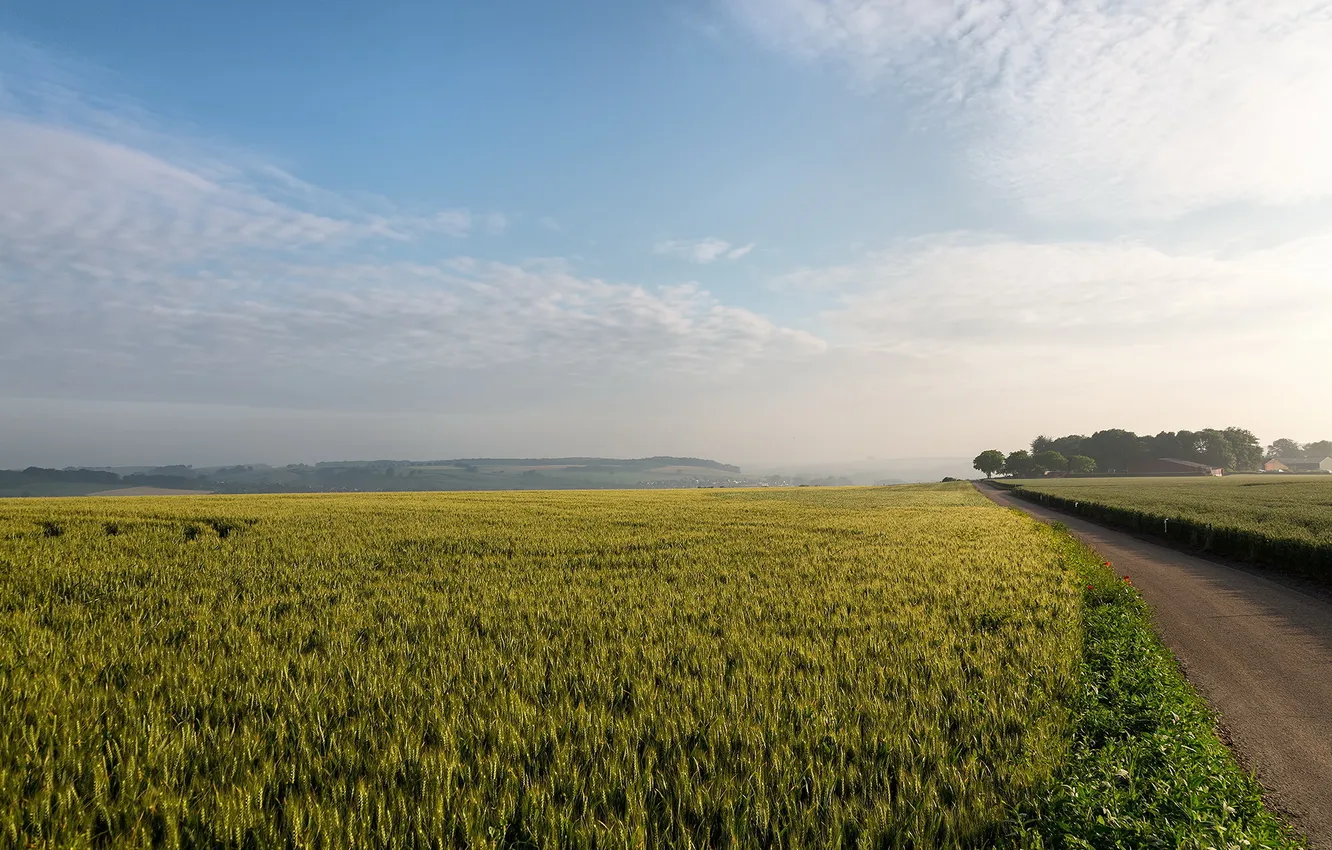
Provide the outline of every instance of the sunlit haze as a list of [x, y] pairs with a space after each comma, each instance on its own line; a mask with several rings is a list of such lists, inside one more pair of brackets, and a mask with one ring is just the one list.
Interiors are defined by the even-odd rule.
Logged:
[[688, 0], [678, 3], [171, 3], [143, 0], [120, 4], [11, 0], [0, 7], [0, 467], [313, 461], [320, 459], [684, 455], [748, 465], [865, 461], [869, 458], [969, 458], [982, 448], [1018, 449], [1037, 434], [1243, 426], [1262, 439], [1332, 440], [1332, 7], [1322, 0], [996, 0]]

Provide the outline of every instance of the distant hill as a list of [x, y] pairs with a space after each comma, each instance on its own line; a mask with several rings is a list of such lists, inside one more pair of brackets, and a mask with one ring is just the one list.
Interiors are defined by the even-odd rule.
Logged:
[[884, 484], [907, 480], [938, 480], [940, 474], [931, 469], [927, 478], [869, 468], [854, 470], [812, 465], [798, 470], [743, 471], [737, 466], [703, 458], [670, 456], [638, 458], [563, 457], [549, 458], [468, 458], [422, 461], [381, 459], [331, 461], [278, 467], [261, 464], [204, 467], [174, 466], [0, 470], [0, 497], [36, 497], [186, 493], [256, 493], [495, 491], [516, 490], [671, 489], [705, 487], [845, 486], [855, 484]]
[[284, 467], [245, 465], [199, 469], [181, 466], [86, 469], [48, 469], [33, 467], [24, 470], [0, 471], [0, 497], [89, 495], [129, 489], [144, 493], [144, 488], [229, 493], [422, 491], [668, 488], [707, 486], [741, 486], [759, 483], [742, 477], [740, 468], [708, 459], [661, 456], [630, 459], [583, 457], [549, 458], [477, 458], [424, 461], [386, 460], [321, 462], [314, 465], [295, 464]]
[[123, 475], [107, 471], [82, 468], [61, 470], [35, 467], [29, 467], [23, 470], [0, 470], [0, 496], [66, 496], [83, 495], [120, 488], [162, 488], [176, 490], [209, 490], [206, 480], [194, 475], [138, 473]]

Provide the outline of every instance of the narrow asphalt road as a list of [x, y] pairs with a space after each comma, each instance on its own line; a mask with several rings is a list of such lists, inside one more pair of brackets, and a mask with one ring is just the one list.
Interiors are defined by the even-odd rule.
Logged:
[[1117, 573], [1128, 575], [1154, 609], [1158, 631], [1182, 664], [1189, 679], [1221, 716], [1222, 724], [1242, 762], [1254, 771], [1270, 793], [1269, 800], [1310, 838], [1311, 847], [1332, 850], [1332, 603], [1270, 578], [1193, 556], [1024, 501], [983, 484], [979, 491], [1001, 505], [1016, 508], [1044, 521], [1060, 521], [1114, 565]]

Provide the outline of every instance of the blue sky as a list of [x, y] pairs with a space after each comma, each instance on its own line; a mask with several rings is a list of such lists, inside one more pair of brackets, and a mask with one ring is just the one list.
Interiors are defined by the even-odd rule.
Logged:
[[315, 460], [320, 457], [692, 453], [756, 462], [967, 454], [992, 443], [1014, 448], [1035, 432], [1244, 424], [1268, 439], [1332, 437], [1332, 403], [1300, 389], [1324, 381], [1332, 299], [1332, 13], [1313, 0], [1170, 0], [923, 2], [916, 0], [697, 0], [680, 3], [359, 3], [107, 4], [14, 0], [0, 8], [0, 198], [0, 424], [10, 433], [0, 464]]

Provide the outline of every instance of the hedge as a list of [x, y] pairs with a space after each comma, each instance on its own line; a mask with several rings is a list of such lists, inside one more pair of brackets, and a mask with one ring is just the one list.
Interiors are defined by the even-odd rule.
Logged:
[[1311, 578], [1332, 585], [1332, 545], [1323, 545], [1189, 520], [1130, 508], [1116, 507], [1082, 499], [1073, 499], [1030, 490], [1019, 486], [1005, 487], [1016, 497], [1102, 524], [1165, 540], [1213, 555], [1265, 566]]

